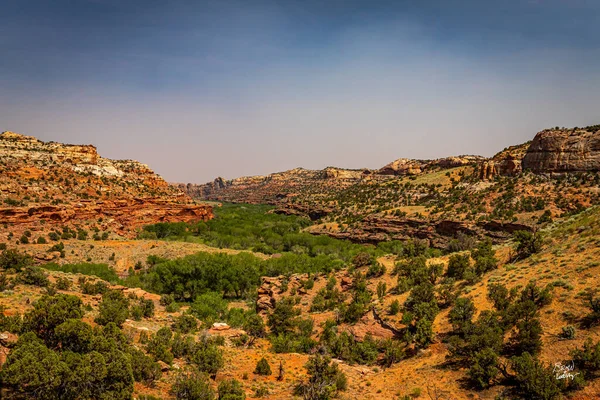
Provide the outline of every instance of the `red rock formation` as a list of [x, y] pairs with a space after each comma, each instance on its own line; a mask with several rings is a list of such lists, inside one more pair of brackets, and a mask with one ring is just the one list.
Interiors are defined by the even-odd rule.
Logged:
[[8, 227], [19, 229], [46, 230], [55, 225], [68, 226], [72, 224], [81, 224], [86, 221], [101, 224], [102, 230], [109, 230], [124, 236], [134, 236], [135, 230], [144, 225], [160, 222], [188, 222], [212, 219], [212, 210], [211, 206], [194, 204], [188, 196], [172, 187], [146, 165], [132, 160], [111, 160], [100, 157], [94, 146], [65, 145], [53, 142], [46, 143], [32, 137], [5, 131], [0, 137], [0, 221]]

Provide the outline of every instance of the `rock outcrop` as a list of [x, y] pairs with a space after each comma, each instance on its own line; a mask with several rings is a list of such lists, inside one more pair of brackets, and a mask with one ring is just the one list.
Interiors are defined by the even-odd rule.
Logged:
[[470, 222], [449, 220], [433, 220], [398, 217], [390, 215], [385, 216], [369, 216], [363, 219], [360, 224], [353, 228], [348, 228], [342, 231], [334, 231], [316, 228], [309, 230], [313, 234], [324, 234], [335, 238], [349, 240], [356, 243], [371, 244], [392, 240], [406, 241], [415, 239], [424, 240], [433, 248], [446, 249], [451, 241], [459, 233], [480, 239], [489, 238], [495, 243], [499, 243], [507, 239], [517, 230], [533, 230], [528, 225], [495, 221], [474, 223]]
[[365, 169], [353, 170], [330, 167], [320, 170], [309, 170], [301, 168], [297, 168], [287, 171], [270, 174], [266, 176], [258, 176], [242, 177], [230, 180], [218, 178], [213, 181], [202, 185], [177, 183], [172, 185], [195, 199], [240, 203], [261, 204], [281, 204], [301, 195], [313, 193], [324, 194], [330, 194], [364, 181], [383, 178], [372, 175], [370, 170]]
[[196, 204], [186, 194], [172, 187], [146, 165], [133, 160], [112, 160], [101, 157], [93, 145], [70, 145], [53, 142], [44, 142], [33, 137], [5, 131], [0, 136], [0, 220], [16, 232], [26, 229], [40, 231], [51, 230], [56, 225], [69, 226], [93, 223], [99, 229], [116, 233], [123, 236], [135, 236], [135, 230], [144, 225], [160, 222], [188, 222], [212, 219], [212, 207]]
[[376, 174], [381, 175], [404, 176], [418, 175], [435, 168], [446, 169], [479, 163], [486, 159], [480, 156], [464, 155], [443, 158], [434, 160], [418, 160], [402, 158], [391, 162], [375, 172]]
[[581, 172], [600, 171], [600, 125], [584, 128], [544, 130], [536, 135], [523, 160], [523, 169], [538, 173], [558, 173]]

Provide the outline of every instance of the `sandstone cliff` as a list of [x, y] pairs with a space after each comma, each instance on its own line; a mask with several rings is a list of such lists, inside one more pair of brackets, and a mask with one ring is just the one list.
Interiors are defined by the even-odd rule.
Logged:
[[173, 184], [173, 186], [185, 192], [193, 198], [204, 200], [259, 204], [278, 204], [285, 202], [302, 194], [325, 194], [334, 192], [348, 187], [363, 181], [375, 179], [386, 179], [381, 177], [373, 176], [371, 171], [366, 169], [354, 170], [329, 167], [322, 170], [309, 170], [301, 168], [270, 174], [266, 176], [258, 176], [242, 177], [230, 180], [225, 180], [219, 177], [212, 182], [204, 184]]
[[560, 173], [577, 172], [600, 171], [600, 125], [585, 128], [543, 130], [536, 135], [523, 160], [523, 169], [530, 170], [535, 173]]
[[17, 233], [22, 230], [43, 231], [53, 229], [54, 225], [69, 226], [88, 224], [95, 228], [125, 236], [133, 236], [136, 229], [144, 225], [159, 222], [198, 221], [212, 218], [212, 210], [210, 206], [196, 204], [184, 193], [172, 187], [146, 165], [133, 160], [111, 160], [101, 157], [93, 145], [70, 145], [53, 142], [43, 142], [33, 137], [5, 131], [0, 136], [0, 221], [5, 229]]

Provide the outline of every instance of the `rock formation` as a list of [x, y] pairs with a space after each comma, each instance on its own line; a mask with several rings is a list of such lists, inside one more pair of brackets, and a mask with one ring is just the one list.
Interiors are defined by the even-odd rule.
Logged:
[[459, 233], [480, 239], [489, 238], [495, 243], [499, 243], [507, 239], [517, 230], [524, 230], [531, 231], [531, 226], [515, 223], [505, 223], [497, 221], [481, 222], [475, 223], [471, 222], [448, 220], [433, 220], [397, 217], [392, 215], [382, 216], [373, 215], [364, 218], [358, 226], [340, 231], [331, 231], [315, 227], [309, 231], [313, 234], [323, 234], [340, 239], [345, 239], [356, 243], [373, 244], [385, 241], [394, 240], [406, 241], [414, 239], [426, 240], [431, 247], [442, 249], [446, 249], [451, 241]]
[[110, 160], [100, 156], [93, 145], [69, 145], [52, 142], [44, 142], [32, 137], [4, 131], [0, 136], [0, 219], [4, 226], [16, 232], [26, 229], [40, 231], [51, 229], [55, 225], [67, 226], [93, 222], [98, 224], [97, 228], [110, 231], [125, 236], [135, 235], [135, 230], [144, 225], [159, 222], [188, 222], [212, 219], [212, 207], [205, 205], [197, 205], [185, 194], [171, 186], [146, 165], [133, 160]]
[[600, 171], [600, 125], [584, 128], [544, 130], [536, 135], [523, 160], [523, 169], [538, 173], [560, 173], [577, 172]]

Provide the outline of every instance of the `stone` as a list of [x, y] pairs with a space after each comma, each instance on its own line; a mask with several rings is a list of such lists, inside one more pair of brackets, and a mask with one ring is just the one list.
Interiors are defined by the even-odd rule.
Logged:
[[523, 169], [538, 173], [558, 173], [581, 172], [600, 171], [600, 126], [595, 126], [582, 129], [543, 130], [536, 135], [523, 160]]

